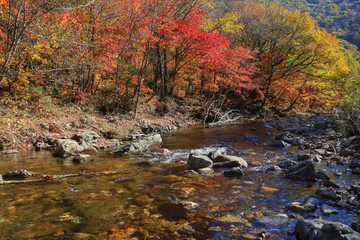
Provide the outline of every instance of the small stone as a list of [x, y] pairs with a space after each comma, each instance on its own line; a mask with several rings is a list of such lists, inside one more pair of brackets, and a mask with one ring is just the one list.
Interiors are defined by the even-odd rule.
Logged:
[[316, 206], [308, 202], [302, 203], [298, 202], [294, 202], [292, 203], [291, 203], [287, 206], [290, 211], [297, 212], [311, 212], [316, 210]]
[[84, 163], [88, 161], [85, 157], [83, 157], [80, 155], [76, 155], [72, 157], [72, 159], [73, 163], [80, 164], [80, 163]]
[[338, 195], [332, 187], [328, 188], [320, 188], [314, 193], [324, 198], [327, 198], [335, 201], [340, 200], [342, 199], [340, 195]]
[[271, 187], [262, 186], [260, 187], [261, 191], [272, 193], [272, 192], [276, 192], [280, 191], [280, 189]]
[[210, 167], [205, 168], [197, 169], [198, 172], [205, 175], [209, 175], [214, 173], [214, 169], [213, 171]]
[[281, 148], [290, 147], [291, 145], [281, 140], [274, 140], [276, 141], [272, 142], [270, 146], [276, 148]]
[[337, 214], [340, 212], [337, 209], [326, 204], [323, 204], [321, 208], [322, 213], [326, 215]]
[[268, 129], [272, 129], [273, 127], [269, 124], [265, 124], [263, 127], [263, 128]]
[[181, 203], [183, 207], [187, 210], [191, 210], [195, 209], [199, 207], [199, 204], [195, 203], [196, 202], [186, 201], [182, 201]]
[[229, 170], [224, 171], [224, 176], [231, 177], [241, 177], [243, 174], [242, 169], [239, 167], [234, 168]]

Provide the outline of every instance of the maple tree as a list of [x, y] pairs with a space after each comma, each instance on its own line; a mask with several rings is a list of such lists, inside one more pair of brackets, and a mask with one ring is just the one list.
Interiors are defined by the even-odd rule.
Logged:
[[[261, 70], [261, 75], [254, 76], [255, 80], [261, 84], [263, 96], [262, 100], [257, 107], [260, 109], [268, 102], [277, 107], [281, 98], [282, 103], [289, 102], [288, 109], [292, 108], [297, 101], [309, 95], [316, 95], [320, 92], [320, 86], [325, 84], [330, 85], [343, 80], [345, 75], [352, 71], [345, 62], [336, 38], [322, 30], [316, 28], [315, 21], [310, 18], [307, 14], [302, 14], [298, 12], [290, 12], [273, 4], [261, 4], [250, 1], [246, 1], [236, 4], [236, 9], [239, 13], [239, 18], [234, 22], [243, 26], [236, 32], [232, 34], [233, 44], [248, 47], [255, 51], [255, 56]], [[334, 66], [341, 66], [342, 69], [338, 68], [335, 71]], [[330, 83], [330, 79], [334, 80]]]
[[180, 1], [166, 0], [84, 0], [80, 1], [44, 0], [1, 0], [0, 5], [0, 83], [2, 95], [11, 90], [15, 96], [34, 86], [65, 101], [93, 104], [104, 112], [115, 111], [120, 112], [133, 111], [136, 118], [140, 103], [152, 103], [161, 112], [166, 112], [170, 99], [194, 98], [204, 103], [207, 107], [222, 108], [230, 104], [235, 107], [255, 106], [259, 109], [266, 105], [290, 109], [296, 106], [309, 106], [319, 102], [333, 105], [337, 102], [335, 95], [343, 89], [354, 70], [347, 62], [336, 38], [316, 27], [316, 22], [306, 14], [288, 11], [273, 4], [262, 4], [252, 1], [227, 1], [221, 3], [203, 0]]

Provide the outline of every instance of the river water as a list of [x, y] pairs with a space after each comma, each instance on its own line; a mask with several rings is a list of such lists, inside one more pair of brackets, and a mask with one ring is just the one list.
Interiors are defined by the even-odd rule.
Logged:
[[[31, 183], [7, 185], [0, 186], [0, 239], [7, 239], [236, 239], [256, 239], [260, 233], [265, 232], [266, 239], [296, 239], [291, 234], [298, 219], [307, 214], [299, 215], [289, 212], [286, 207], [291, 202], [304, 200], [316, 191], [318, 185], [300, 183], [284, 178], [282, 172], [268, 170], [280, 159], [292, 156], [290, 152], [299, 152], [294, 148], [284, 151], [270, 148], [266, 145], [271, 142], [276, 131], [263, 129], [264, 122], [248, 122], [208, 128], [201, 126], [178, 130], [163, 137], [163, 146], [174, 153], [170, 156], [162, 156], [150, 153], [143, 155], [125, 155], [116, 157], [105, 151], [91, 157], [89, 162], [75, 165], [61, 159], [52, 157], [49, 152], [36, 152], [28, 151], [15, 155], [0, 155], [0, 174], [19, 169], [25, 169], [39, 176], [43, 174], [62, 175], [84, 173], [84, 175]], [[240, 178], [223, 177], [220, 171], [209, 176], [186, 173], [186, 162], [189, 152], [196, 149], [205, 153], [218, 149], [227, 154], [241, 156], [251, 165], [244, 172], [244, 176]], [[340, 210], [340, 214], [322, 217], [348, 224], [357, 218], [354, 213]], [[332, 168], [324, 162], [317, 166], [337, 181], [353, 182], [359, 179], [355, 176], [337, 178], [331, 174]], [[259, 142], [247, 142], [244, 137], [245, 133], [255, 134], [261, 138]]]

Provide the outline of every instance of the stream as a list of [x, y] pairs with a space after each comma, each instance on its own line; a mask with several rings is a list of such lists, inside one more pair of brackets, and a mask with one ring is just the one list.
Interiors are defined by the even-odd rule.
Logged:
[[[309, 213], [294, 214], [287, 209], [287, 205], [295, 201], [301, 202], [316, 192], [319, 184], [299, 182], [284, 178], [283, 172], [279, 170], [271, 170], [278, 160], [302, 151], [295, 147], [291, 147], [284, 150], [272, 148], [268, 146], [278, 132], [274, 129], [263, 129], [264, 121], [232, 124], [208, 128], [200, 126], [177, 130], [164, 136], [162, 147], [170, 150], [173, 154], [169, 156], [154, 153], [114, 155], [105, 151], [90, 157], [90, 161], [82, 164], [73, 164], [51, 156], [50, 152], [23, 151], [15, 155], [0, 155], [1, 174], [23, 168], [34, 174], [50, 174], [59, 175], [84, 173], [99, 173], [23, 184], [0, 185], [0, 239], [6, 239], [237, 239], [258, 239], [261, 234], [267, 239], [295, 239], [292, 233], [299, 218]], [[241, 178], [231, 178], [223, 176], [218, 169], [211, 175], [186, 173], [186, 161], [191, 150], [197, 150], [205, 154], [218, 149], [229, 155], [242, 156], [249, 164]], [[359, 180], [357, 175], [348, 174], [339, 177], [333, 174], [335, 170], [342, 171], [341, 166], [330, 166], [325, 161], [316, 164], [316, 168], [324, 171], [336, 182], [348, 184]], [[340, 209], [338, 214], [321, 217], [326, 220], [332, 220], [347, 224], [358, 219], [354, 212]], [[261, 139], [256, 142], [247, 142], [244, 137], [245, 133], [256, 134]], [[320, 208], [312, 214], [321, 214]]]

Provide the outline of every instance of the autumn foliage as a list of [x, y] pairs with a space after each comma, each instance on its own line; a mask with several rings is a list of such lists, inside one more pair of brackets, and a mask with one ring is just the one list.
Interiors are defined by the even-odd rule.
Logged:
[[[152, 103], [160, 111], [166, 111], [170, 99], [193, 99], [220, 108], [230, 106], [239, 108], [254, 105], [262, 107], [266, 104], [291, 108], [298, 104], [309, 107], [315, 101], [325, 103], [321, 94], [335, 84], [341, 82], [351, 70], [343, 59], [336, 38], [317, 28], [314, 21], [307, 15], [289, 12], [276, 6], [266, 6], [256, 3], [244, 6], [235, 6], [230, 13], [213, 15], [215, 6], [204, 0], [179, 1], [169, 0], [96, 0], [92, 1], [0, 0], [0, 86], [3, 100], [10, 95], [22, 96], [31, 89], [40, 88], [42, 93], [67, 102], [95, 104], [103, 112], [115, 111], [119, 112], [134, 111], [136, 117], [139, 103]], [[255, 33], [260, 25], [264, 31]], [[273, 27], [280, 24], [282, 31]], [[340, 64], [342, 69], [335, 68]], [[252, 10], [245, 13], [244, 9]]]

